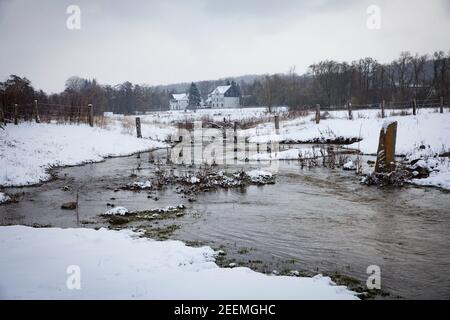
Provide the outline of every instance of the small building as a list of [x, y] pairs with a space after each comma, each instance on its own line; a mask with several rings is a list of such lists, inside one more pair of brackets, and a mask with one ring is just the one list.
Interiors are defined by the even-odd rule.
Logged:
[[239, 87], [234, 83], [230, 84], [232, 85], [219, 86], [210, 93], [207, 100], [210, 107], [213, 108], [238, 108], [240, 105], [240, 94]]
[[189, 101], [188, 96], [186, 93], [182, 93], [180, 94], [172, 94], [172, 97], [169, 102], [169, 106], [170, 110], [186, 110], [188, 106]]

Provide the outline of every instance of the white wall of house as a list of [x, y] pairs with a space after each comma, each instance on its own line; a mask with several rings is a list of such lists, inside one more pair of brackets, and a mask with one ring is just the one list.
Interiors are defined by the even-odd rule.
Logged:
[[237, 108], [240, 106], [239, 103], [239, 97], [225, 97], [224, 94], [212, 94], [210, 98], [211, 98], [211, 107], [214, 108]]
[[175, 94], [171, 100], [169, 102], [169, 106], [170, 110], [186, 110], [186, 109], [188, 106], [188, 100], [187, 95], [181, 95]]

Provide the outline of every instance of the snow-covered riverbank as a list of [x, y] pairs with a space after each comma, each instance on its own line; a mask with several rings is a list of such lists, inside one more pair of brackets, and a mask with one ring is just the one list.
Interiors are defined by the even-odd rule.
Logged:
[[[21, 226], [0, 227], [0, 299], [174, 299], [357, 299], [354, 293], [341, 286], [335, 286], [329, 278], [318, 276], [313, 278], [264, 275], [243, 267], [231, 268], [219, 268], [214, 261], [215, 252], [209, 247], [192, 248], [179, 241], [155, 241], [140, 237], [137, 233], [127, 230], [120, 231], [84, 229], [33, 228]], [[80, 286], [77, 290], [78, 279]]]
[[328, 118], [321, 120], [319, 124], [314, 123], [314, 115], [283, 122], [280, 125], [280, 134], [276, 136], [273, 123], [267, 123], [259, 125], [255, 128], [243, 131], [239, 134], [250, 138], [250, 142], [266, 143], [270, 141], [295, 142], [325, 141], [328, 139], [333, 140], [339, 137], [350, 139], [355, 138], [360, 138], [362, 142], [351, 144], [349, 148], [356, 148], [367, 154], [375, 155], [377, 153], [379, 134], [385, 120], [398, 122], [396, 150], [396, 155], [405, 155], [422, 144], [429, 146], [437, 152], [450, 151], [450, 113], [446, 110], [445, 114], [436, 113], [434, 109], [420, 109], [417, 116], [410, 115], [402, 116], [389, 116], [390, 111], [385, 112], [388, 116], [384, 119], [380, 118], [377, 110], [361, 110], [353, 112], [354, 120], [349, 120], [347, 111], [331, 111]]
[[[421, 149], [426, 149], [428, 153], [422, 160], [427, 163], [425, 167], [431, 170], [430, 177], [423, 179], [412, 179], [411, 182], [419, 185], [434, 186], [450, 190], [450, 163], [447, 157], [439, 157], [450, 151], [450, 113], [447, 109], [442, 115], [433, 109], [421, 109], [416, 116], [410, 115], [399, 115], [399, 111], [386, 111], [386, 119], [379, 118], [379, 110], [361, 110], [353, 112], [353, 120], [348, 120], [348, 111], [331, 111], [327, 117], [316, 124], [312, 115], [281, 123], [279, 134], [275, 134], [273, 123], [265, 123], [253, 128], [241, 131], [240, 135], [249, 138], [249, 142], [260, 143], [266, 143], [273, 141], [292, 143], [339, 141], [358, 139], [362, 141], [347, 145], [348, 148], [357, 149], [367, 155], [376, 155], [380, 131], [385, 121], [398, 121], [396, 148], [396, 155], [401, 156], [415, 154]], [[275, 156], [259, 155], [253, 159], [265, 160], [282, 159], [294, 159], [299, 157], [303, 149], [295, 150], [282, 151]]]
[[[85, 163], [102, 161], [105, 157], [125, 155], [166, 146], [163, 142], [147, 139], [138, 139], [134, 136], [121, 132], [119, 126], [113, 126], [109, 130], [96, 127], [90, 127], [84, 124], [80, 125], [39, 124], [33, 123], [22, 123], [18, 126], [10, 125], [6, 126], [5, 130], [0, 130], [0, 186], [19, 186], [35, 184], [50, 179], [48, 169], [53, 166], [77, 165]], [[146, 127], [146, 131], [151, 130]], [[154, 131], [159, 130], [155, 127]]]

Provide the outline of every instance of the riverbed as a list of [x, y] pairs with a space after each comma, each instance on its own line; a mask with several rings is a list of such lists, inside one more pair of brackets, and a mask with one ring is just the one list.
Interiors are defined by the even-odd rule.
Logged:
[[[7, 193], [20, 193], [19, 202], [0, 206], [0, 221], [2, 225], [20, 224], [41, 227], [109, 227], [108, 223], [99, 216], [113, 205], [125, 207], [130, 210], [145, 210], [181, 204], [186, 205], [186, 215], [169, 221], [162, 221], [160, 225], [176, 225], [169, 238], [182, 240], [193, 245], [208, 245], [226, 252], [223, 263], [234, 263], [269, 273], [275, 270], [280, 273], [296, 270], [307, 273], [341, 274], [357, 279], [363, 286], [367, 278], [366, 270], [369, 265], [380, 266], [382, 290], [390, 294], [386, 298], [437, 299], [450, 299], [450, 193], [439, 189], [408, 186], [401, 188], [381, 188], [362, 185], [354, 172], [344, 171], [340, 168], [332, 169], [322, 167], [304, 168], [295, 160], [279, 162], [275, 184], [232, 189], [220, 189], [198, 194], [193, 202], [170, 186], [155, 192], [122, 190], [122, 186], [134, 181], [143, 181], [165, 166], [164, 150], [132, 156], [108, 159], [103, 162], [53, 170], [56, 178], [39, 186], [7, 189]], [[77, 190], [79, 195], [78, 221], [74, 211], [61, 210], [61, 203], [75, 201]], [[256, 169], [263, 164], [254, 163], [246, 165]], [[185, 167], [181, 170], [195, 171], [196, 168]]]

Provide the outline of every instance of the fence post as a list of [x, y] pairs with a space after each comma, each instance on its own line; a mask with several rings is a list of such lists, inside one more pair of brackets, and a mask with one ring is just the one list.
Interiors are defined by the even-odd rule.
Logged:
[[14, 124], [17, 125], [18, 125], [18, 106], [16, 103], [14, 106]]
[[385, 118], [385, 100], [382, 100], [381, 107], [381, 117], [384, 118]]
[[223, 126], [222, 131], [223, 150], [222, 148], [223, 156], [223, 165], [226, 165], [226, 156], [227, 146], [226, 138], [227, 140], [226, 128], [227, 127]]
[[347, 105], [348, 110], [348, 114], [349, 120], [353, 120], [352, 109], [352, 107], [351, 102], [348, 102]]
[[417, 110], [417, 104], [416, 99], [413, 99], [412, 103], [413, 105], [413, 115], [416, 115], [417, 111], [416, 108]]
[[89, 113], [89, 124], [92, 128], [93, 126], [93, 120], [94, 112], [93, 105], [91, 104], [88, 105]]
[[320, 104], [317, 104], [316, 107], [316, 117], [315, 115], [316, 124], [319, 124], [320, 122]]
[[237, 160], [237, 123], [235, 120], [234, 125], [234, 145], [233, 149], [234, 155], [234, 160]]
[[385, 123], [380, 131], [379, 143], [376, 162], [375, 171], [377, 173], [389, 173], [395, 170], [395, 151], [397, 128], [397, 122], [393, 122], [389, 123]]
[[4, 110], [3, 104], [1, 102], [0, 105], [0, 124], [3, 123], [5, 123]]
[[275, 126], [276, 134], [279, 134], [279, 115], [275, 115], [274, 119], [275, 123]]
[[135, 122], [136, 120], [136, 128], [137, 138], [142, 138], [141, 128], [141, 124], [140, 117], [136, 117]]
[[440, 113], [442, 114], [443, 113], [444, 99], [442, 96], [440, 99]]
[[38, 100], [34, 100], [34, 107], [35, 121], [36, 123], [40, 123], [40, 120], [38, 106]]
[[178, 141], [180, 144], [183, 140], [182, 129], [182, 125], [180, 121], [178, 124]]

